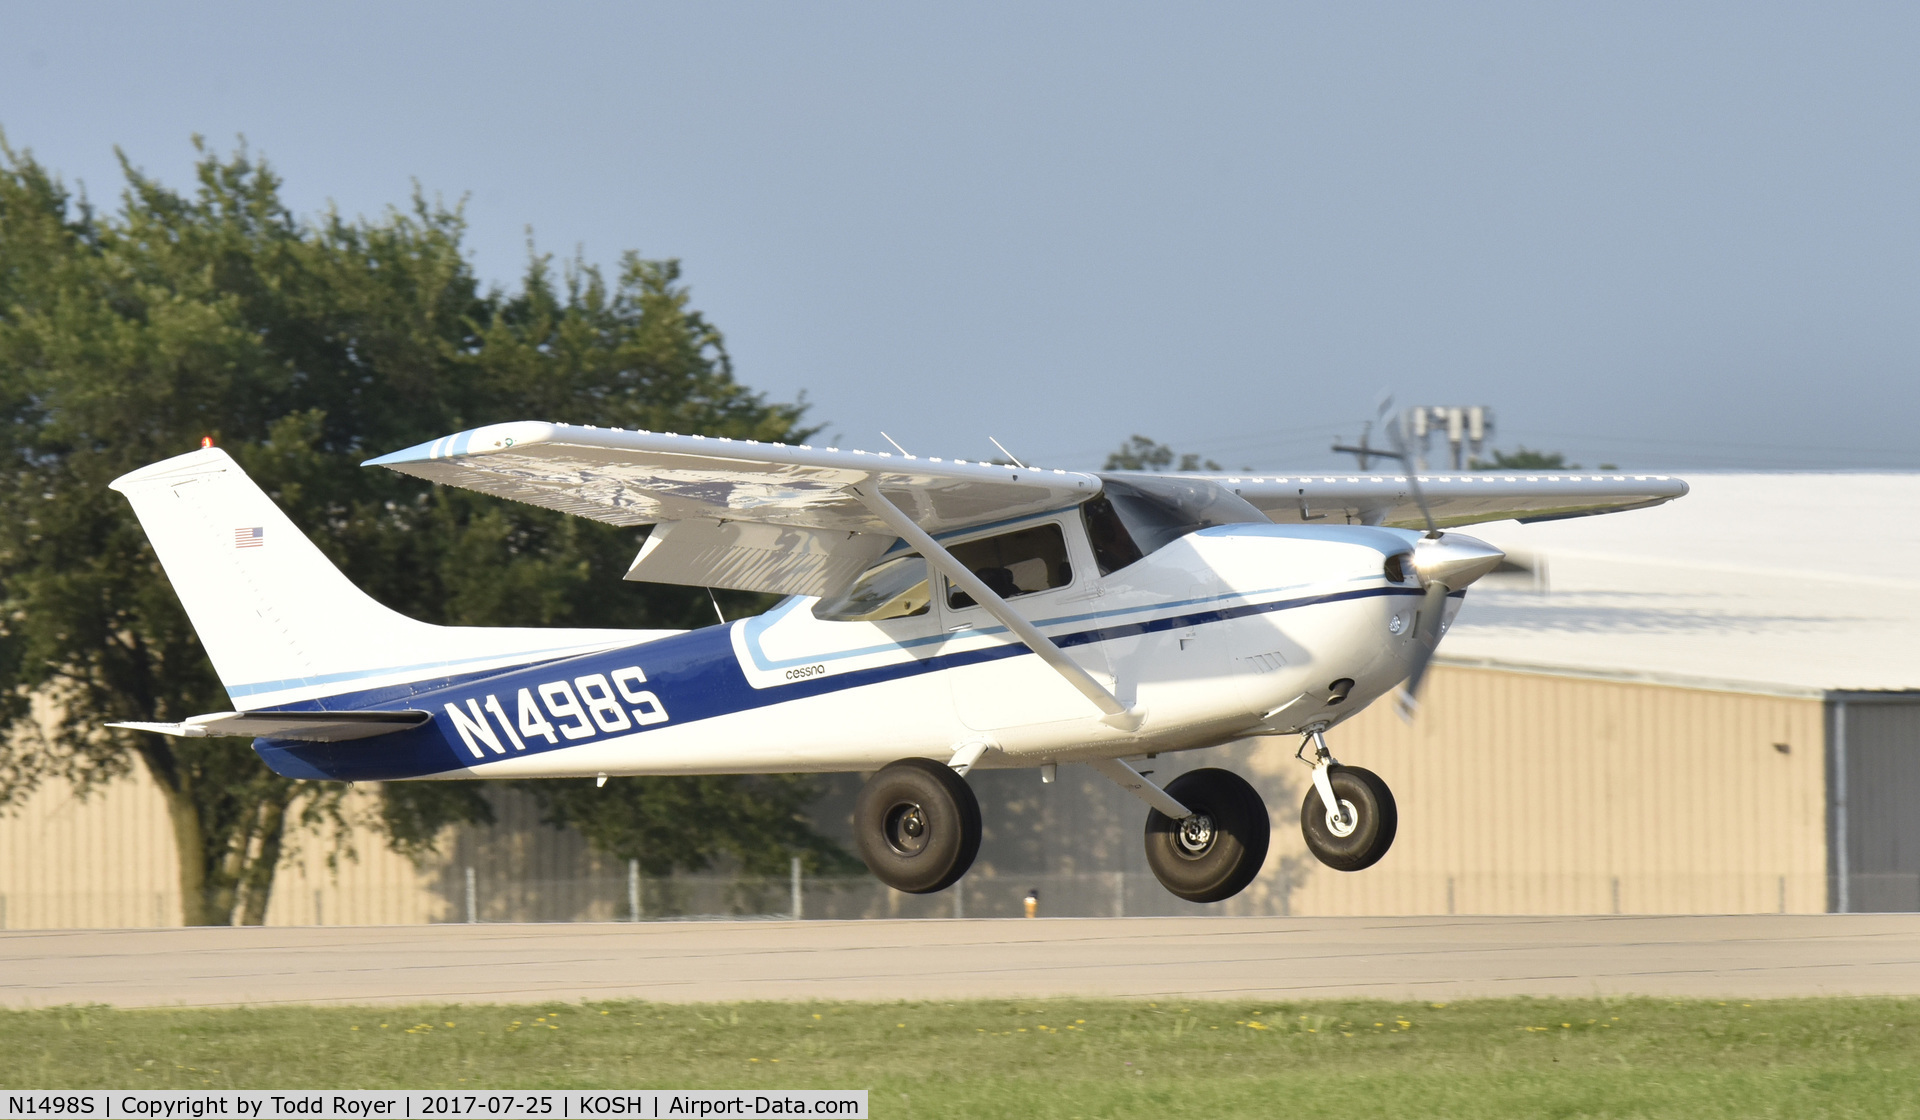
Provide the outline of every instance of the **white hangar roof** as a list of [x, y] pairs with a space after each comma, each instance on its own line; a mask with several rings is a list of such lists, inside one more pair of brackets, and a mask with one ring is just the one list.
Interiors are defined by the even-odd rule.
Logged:
[[1505, 549], [1520, 570], [1499, 572], [1476, 583], [1439, 651], [1439, 661], [1774, 693], [1813, 695], [1830, 690], [1920, 689], [1920, 474], [1808, 473], [1682, 473], [1693, 489], [1687, 497], [1653, 509], [1527, 525], [1509, 521], [1466, 527], [1462, 531]]

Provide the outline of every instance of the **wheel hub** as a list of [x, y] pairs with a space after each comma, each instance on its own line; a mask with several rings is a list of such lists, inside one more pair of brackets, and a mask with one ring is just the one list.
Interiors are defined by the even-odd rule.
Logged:
[[883, 832], [887, 843], [896, 852], [903, 855], [916, 855], [925, 849], [928, 841], [928, 826], [922, 807], [916, 803], [900, 803], [890, 808], [884, 818]]
[[1176, 834], [1177, 842], [1182, 853], [1191, 857], [1197, 857], [1205, 853], [1212, 845], [1215, 833], [1214, 823], [1208, 814], [1197, 813], [1181, 820]]
[[1351, 801], [1342, 798], [1337, 801], [1341, 811], [1338, 816], [1331, 812], [1326, 815], [1327, 828], [1333, 835], [1344, 838], [1352, 835], [1357, 828], [1358, 822], [1357, 810]]

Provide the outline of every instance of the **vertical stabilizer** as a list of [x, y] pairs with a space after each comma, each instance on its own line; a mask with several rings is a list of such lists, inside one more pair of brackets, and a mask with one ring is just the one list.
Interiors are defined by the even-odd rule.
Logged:
[[648, 640], [660, 632], [443, 627], [417, 621], [383, 606], [352, 584], [221, 448], [206, 448], [157, 463], [120, 477], [110, 485], [129, 499], [219, 676], [239, 710], [299, 702], [383, 684]]
[[110, 484], [130, 500], [222, 681], [228, 686], [324, 677], [365, 664], [376, 650], [415, 643], [435, 629], [382, 606], [352, 584], [221, 448], [206, 448], [134, 471]]

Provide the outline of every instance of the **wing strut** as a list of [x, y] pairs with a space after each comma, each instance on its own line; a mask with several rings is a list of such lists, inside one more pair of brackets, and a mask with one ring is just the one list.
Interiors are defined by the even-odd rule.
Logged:
[[871, 478], [846, 488], [941, 573], [970, 596], [1103, 713], [1102, 722], [1126, 732], [1139, 729], [1145, 712], [1127, 707], [989, 587], [880, 492]]

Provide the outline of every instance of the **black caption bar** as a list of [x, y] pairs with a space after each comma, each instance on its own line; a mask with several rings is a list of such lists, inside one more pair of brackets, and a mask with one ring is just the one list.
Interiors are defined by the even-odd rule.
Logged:
[[0, 1120], [355, 1120], [442, 1120], [446, 1118], [512, 1118], [516, 1120], [673, 1120], [745, 1117], [829, 1117], [867, 1120], [868, 1090], [617, 1090], [534, 1092], [371, 1091], [175, 1090], [49, 1091], [6, 1091]]

